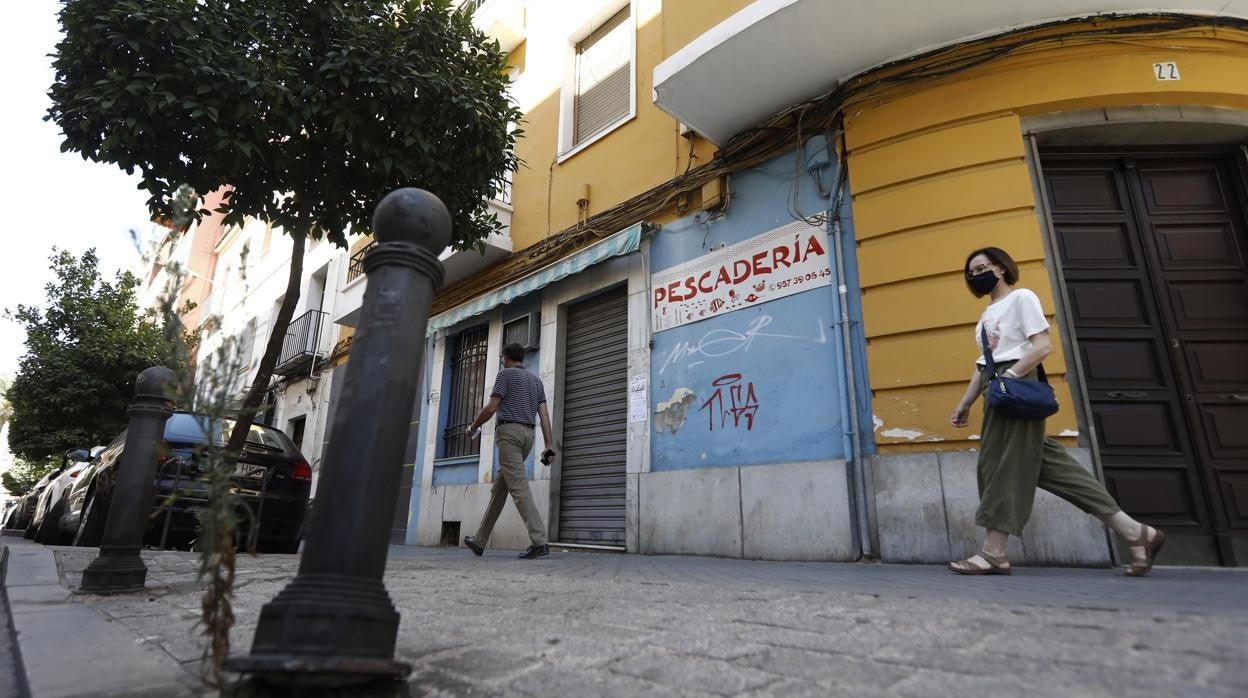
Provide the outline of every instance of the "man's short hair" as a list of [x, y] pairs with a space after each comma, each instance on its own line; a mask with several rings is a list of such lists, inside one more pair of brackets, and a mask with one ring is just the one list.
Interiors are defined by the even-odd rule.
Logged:
[[512, 342], [504, 346], [502, 350], [503, 355], [508, 359], [514, 362], [523, 362], [525, 355], [525, 349], [521, 344]]

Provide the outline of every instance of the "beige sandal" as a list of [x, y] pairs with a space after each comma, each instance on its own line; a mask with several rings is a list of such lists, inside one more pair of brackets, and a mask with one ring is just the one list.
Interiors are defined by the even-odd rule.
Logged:
[[979, 567], [970, 562], [973, 557], [958, 561], [949, 563], [948, 569], [955, 573], [963, 575], [1012, 575], [1012, 569], [1007, 558], [1003, 556], [999, 557], [991, 555], [981, 550], [978, 555], [988, 563], [990, 567], [984, 568]]
[[[1132, 547], [1143, 547], [1145, 551], [1145, 559], [1143, 564], [1138, 564], [1133, 560], [1130, 566], [1125, 572], [1125, 576], [1138, 577], [1147, 575], [1153, 566], [1157, 555], [1165, 541], [1165, 534], [1159, 529], [1141, 524], [1140, 536], [1133, 541], [1128, 541], [1128, 545]], [[1150, 542], [1148, 534], [1151, 529], [1155, 534]]]

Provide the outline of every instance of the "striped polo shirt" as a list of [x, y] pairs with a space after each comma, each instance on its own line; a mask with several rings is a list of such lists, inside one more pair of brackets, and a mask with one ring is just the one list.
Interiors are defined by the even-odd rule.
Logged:
[[517, 422], [531, 426], [535, 424], [535, 416], [539, 405], [546, 402], [543, 383], [537, 376], [531, 373], [522, 366], [501, 369], [496, 379], [491, 395], [501, 397], [501, 402], [495, 418], [502, 422]]

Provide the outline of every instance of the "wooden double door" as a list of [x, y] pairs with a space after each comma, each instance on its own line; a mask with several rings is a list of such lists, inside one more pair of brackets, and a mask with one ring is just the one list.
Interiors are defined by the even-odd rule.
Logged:
[[1126, 512], [1166, 529], [1170, 537], [1163, 563], [1248, 565], [1248, 241], [1243, 173], [1235, 152], [1162, 155], [1156, 151], [1116, 153], [1042, 151], [1041, 164], [1070, 315], [1106, 484]]

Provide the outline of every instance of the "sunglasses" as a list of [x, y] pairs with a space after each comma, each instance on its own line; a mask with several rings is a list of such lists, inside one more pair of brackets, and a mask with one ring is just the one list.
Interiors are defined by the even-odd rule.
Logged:
[[967, 270], [966, 275], [968, 279], [983, 273], [984, 272], [993, 269], [998, 265], [990, 263], [988, 264], [984, 264], [978, 265]]

